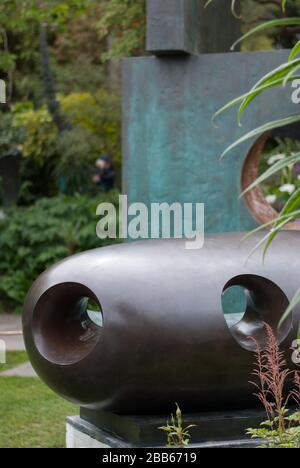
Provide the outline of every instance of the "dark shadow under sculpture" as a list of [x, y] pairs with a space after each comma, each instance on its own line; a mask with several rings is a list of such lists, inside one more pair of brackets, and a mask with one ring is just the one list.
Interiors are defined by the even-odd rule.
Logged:
[[[249, 257], [249, 253], [261, 236], [256, 235], [243, 242], [241, 233], [206, 236], [205, 246], [200, 250], [185, 250], [185, 240], [156, 240], [116, 246], [86, 252], [67, 259], [52, 267], [40, 276], [30, 290], [25, 305], [23, 319], [26, 347], [33, 366], [40, 377], [61, 396], [87, 409], [103, 409], [122, 414], [165, 414], [172, 410], [176, 400], [186, 412], [232, 410], [257, 406], [249, 380], [253, 365], [253, 336], [263, 347], [265, 338], [263, 326], [264, 321], [272, 326], [289, 360], [291, 356], [290, 347], [297, 334], [300, 321], [300, 308], [296, 309], [278, 331], [278, 324], [289, 302], [300, 286], [300, 234], [296, 232], [281, 233], [272, 246], [264, 263], [260, 251]], [[229, 330], [222, 309], [222, 293], [233, 285], [243, 286], [247, 293], [247, 308], [242, 320]], [[96, 323], [87, 309], [87, 298], [98, 303], [103, 318]]]

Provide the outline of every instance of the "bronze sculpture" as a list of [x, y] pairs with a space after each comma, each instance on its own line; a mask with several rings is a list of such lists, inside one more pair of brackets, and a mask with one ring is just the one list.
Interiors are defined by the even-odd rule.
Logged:
[[[294, 254], [300, 250], [300, 236], [296, 231], [279, 234], [264, 263], [260, 251], [249, 257], [249, 252], [262, 236], [257, 234], [244, 242], [240, 233], [207, 235], [203, 250], [186, 251], [184, 240], [159, 240], [120, 245], [83, 253], [67, 259], [52, 267], [38, 278], [27, 296], [23, 318], [26, 347], [34, 368], [42, 379], [56, 392], [84, 408], [95, 410], [105, 409], [121, 414], [169, 413], [176, 401], [188, 412], [248, 408], [257, 405], [249, 382], [253, 361], [253, 336], [263, 347], [264, 343], [263, 322], [270, 323], [289, 359], [291, 355], [290, 347], [297, 334], [300, 321], [300, 308], [296, 309], [279, 330], [278, 324], [289, 302], [299, 287], [299, 274], [300, 262]], [[248, 292], [247, 310], [241, 322], [229, 330], [222, 311], [221, 300], [223, 291], [234, 285], [243, 286]], [[103, 326], [95, 323], [88, 314], [86, 308], [87, 297], [97, 301], [103, 312]]]

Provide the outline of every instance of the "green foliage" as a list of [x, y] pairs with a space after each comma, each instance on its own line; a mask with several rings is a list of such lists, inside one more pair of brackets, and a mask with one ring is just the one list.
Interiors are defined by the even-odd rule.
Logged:
[[[19, 131], [23, 138], [20, 148], [25, 159], [30, 160], [25, 165], [26, 186], [22, 186], [21, 200], [24, 200], [24, 187], [28, 192], [25, 198], [31, 200], [30, 193], [36, 189], [36, 172], [40, 172], [44, 180], [44, 195], [55, 194], [60, 187], [65, 193], [72, 194], [85, 191], [93, 191], [92, 176], [95, 160], [102, 154], [108, 154], [119, 168], [121, 164], [121, 135], [120, 102], [119, 97], [111, 94], [104, 90], [98, 90], [94, 95], [87, 93], [74, 93], [60, 98], [61, 108], [73, 126], [72, 130], [66, 131], [59, 135], [46, 106], [34, 110], [32, 103], [24, 103], [14, 107], [14, 117], [12, 123], [14, 132]], [[30, 163], [36, 168], [32, 175], [28, 170]]]
[[[0, 22], [2, 35], [1, 40], [4, 50], [0, 56], [0, 68], [4, 73], [16, 69], [18, 60], [26, 61], [32, 64], [32, 60], [36, 59], [38, 53], [37, 36], [37, 28], [39, 23], [43, 22], [58, 30], [62, 30], [74, 16], [82, 13], [93, 0], [70, 0], [66, 1], [56, 0], [28, 0], [25, 2], [17, 0], [2, 0], [0, 4]], [[11, 41], [11, 37], [20, 39]], [[9, 32], [10, 40], [8, 40], [8, 34]]]
[[54, 263], [68, 256], [78, 252], [106, 245], [115, 241], [99, 240], [96, 235], [96, 227], [97, 221], [96, 208], [99, 203], [106, 201], [112, 202], [118, 207], [118, 195], [116, 191], [109, 194], [101, 195], [92, 200], [85, 196], [70, 197], [61, 195], [53, 198], [41, 199], [33, 205], [27, 208], [21, 207], [13, 208], [4, 220], [0, 221], [0, 299], [2, 303], [13, 308], [22, 306], [25, 296], [31, 285], [41, 272]]
[[23, 137], [22, 132], [18, 131], [13, 127], [12, 120], [12, 116], [10, 113], [0, 112], [0, 157], [12, 152], [13, 151], [18, 149], [20, 143]]
[[285, 18], [272, 20], [266, 23], [264, 23], [260, 24], [245, 34], [240, 38], [233, 44], [232, 48], [234, 48], [241, 42], [247, 39], [253, 35], [253, 34], [258, 33], [264, 32], [272, 28], [281, 27], [288, 27], [299, 26], [300, 22], [300, 18], [296, 17], [294, 18]]
[[[120, 112], [120, 102], [119, 97], [110, 94], [104, 90], [99, 90], [94, 96], [89, 93], [73, 93], [60, 99], [61, 106], [68, 119], [74, 127], [78, 127], [94, 135], [93, 146], [99, 153], [106, 153], [110, 154], [120, 161], [120, 129], [121, 125]], [[34, 110], [32, 104], [27, 103], [24, 109], [24, 105], [15, 107], [15, 114], [13, 122], [14, 127], [22, 129], [26, 136], [22, 146], [22, 150], [24, 157], [31, 157], [43, 164], [48, 157], [52, 157], [55, 149], [54, 147], [57, 139], [57, 130], [45, 105], [38, 110]]]
[[[265, 146], [262, 156], [259, 171], [259, 184], [267, 201], [279, 214], [289, 199], [292, 193], [295, 193], [300, 187], [300, 166], [298, 162], [300, 151], [300, 141], [288, 138], [270, 138]], [[252, 188], [258, 185], [257, 180], [252, 184]], [[278, 171], [278, 165], [282, 164], [282, 170]], [[251, 188], [251, 186], [244, 190], [246, 194]], [[289, 161], [288, 165], [285, 163]], [[295, 160], [296, 164], [292, 162]]]
[[[87, 131], [81, 128], [75, 128], [63, 133], [58, 137], [56, 148], [59, 156], [54, 166], [53, 172], [56, 184], [65, 193], [73, 194], [78, 192], [83, 194], [92, 185], [92, 173], [94, 166], [94, 162], [97, 157], [97, 152], [92, 149], [94, 135]], [[96, 149], [96, 141], [94, 145]]]
[[[247, 41], [243, 41], [241, 45], [242, 49], [246, 51], [265, 50], [282, 47], [287, 48], [291, 48], [297, 40], [298, 29], [288, 28], [283, 29], [275, 28], [260, 28], [261, 23], [270, 20], [278, 20], [283, 14], [288, 17], [295, 17], [300, 15], [300, 0], [276, 0], [272, 1], [258, 0], [242, 0], [239, 2], [228, 0], [228, 3], [231, 7], [234, 16], [241, 19], [243, 33], [247, 36]], [[241, 16], [236, 11], [236, 3], [240, 3]], [[258, 26], [257, 34], [248, 33]], [[211, 0], [207, 3], [210, 3], [218, 0]]]
[[[260, 439], [265, 442], [259, 448], [299, 448], [300, 438], [300, 414], [299, 410], [300, 400], [300, 371], [293, 372], [288, 369], [285, 357], [284, 352], [280, 351], [280, 346], [272, 328], [265, 323], [266, 339], [266, 343], [264, 349], [254, 340], [256, 347], [254, 370], [252, 374], [255, 378], [255, 382], [251, 382], [254, 386], [256, 390], [255, 395], [263, 406], [265, 410], [268, 420], [262, 423], [259, 428], [249, 429], [246, 433], [256, 439]], [[287, 406], [292, 403], [297, 405], [297, 410], [293, 412], [288, 411]], [[291, 384], [292, 376], [294, 377], [293, 385]]]
[[182, 413], [177, 403], [176, 404], [177, 409], [176, 412], [176, 419], [172, 413], [171, 418], [171, 425], [168, 421], [167, 424], [168, 425], [158, 428], [163, 431], [167, 434], [167, 448], [184, 448], [188, 446], [190, 442], [190, 430], [196, 425], [190, 425], [186, 427], [183, 427]]
[[256, 429], [248, 429], [246, 433], [254, 439], [259, 439], [265, 442], [258, 446], [258, 448], [271, 449], [291, 449], [300, 448], [300, 412], [296, 412], [288, 416], [288, 411], [285, 411], [285, 420], [289, 427], [283, 432], [278, 429], [274, 428], [274, 423], [278, 422], [278, 418], [271, 422], [270, 421], [266, 421], [262, 423], [260, 428]]
[[66, 1], [58, 0], [28, 0], [25, 2], [21, 2], [18, 0], [2, 0], [0, 11], [0, 22], [7, 27], [15, 28], [19, 31], [23, 31], [26, 27], [26, 24], [34, 21], [50, 23], [54, 26], [58, 27], [64, 26], [70, 17], [83, 12], [87, 5], [91, 3], [94, 0], [70, 0]]
[[97, 25], [100, 40], [111, 36], [112, 40], [110, 49], [103, 55], [103, 59], [119, 58], [136, 54], [145, 53], [146, 8], [146, 4], [145, 0], [104, 0], [102, 3], [102, 13], [101, 18]]
[[95, 149], [98, 151], [98, 155], [105, 153], [110, 155], [116, 162], [121, 163], [121, 116], [120, 97], [109, 93], [105, 89], [100, 89], [95, 94], [85, 93], [74, 93], [60, 99], [62, 108], [68, 118], [73, 125], [81, 127], [87, 131], [92, 133], [96, 138], [96, 145]]
[[[279, 327], [283, 326], [282, 325], [289, 316], [290, 314], [299, 303], [300, 301], [300, 288], [296, 293], [294, 297], [292, 299], [289, 306], [285, 312], [279, 324]], [[300, 339], [300, 329], [298, 332], [298, 339]]]
[[54, 125], [46, 107], [44, 106], [38, 110], [34, 110], [32, 103], [24, 103], [15, 107], [13, 120], [12, 124], [15, 129], [19, 129], [24, 135], [24, 139], [21, 146], [22, 153], [24, 157], [31, 157], [37, 161], [40, 165], [44, 164], [54, 154], [55, 148], [54, 148], [57, 136], [57, 131]]
[[[22, 140], [22, 131], [18, 131], [13, 127], [12, 122], [12, 115], [9, 113], [0, 111], [0, 158], [7, 155], [11, 154], [12, 155], [18, 153], [20, 149], [20, 144]], [[0, 177], [0, 205], [3, 197], [3, 191], [1, 174]]]
[[[215, 117], [231, 107], [239, 104], [238, 115], [238, 122], [240, 123], [241, 117], [247, 108], [261, 93], [279, 86], [284, 86], [289, 82], [298, 78], [297, 73], [300, 69], [300, 40], [294, 41], [294, 46], [287, 61], [261, 78], [247, 93], [231, 101], [216, 113]], [[300, 24], [300, 6], [298, 0], [281, 0], [282, 11], [286, 13], [285, 17], [273, 20], [260, 24], [249, 31], [236, 41], [233, 47], [239, 43], [258, 33], [276, 29], [277, 28], [298, 28]], [[269, 227], [272, 223], [272, 228], [270, 231], [257, 246], [258, 248], [263, 241], [265, 243], [264, 252], [264, 257], [269, 247], [280, 231], [289, 223], [299, 218], [300, 204], [300, 189], [297, 189], [286, 202], [283, 208], [274, 222], [265, 224], [255, 231]], [[242, 136], [240, 139], [233, 143], [224, 151], [224, 155], [241, 143], [253, 137], [257, 137], [266, 132], [300, 121], [300, 114], [293, 115], [266, 123]], [[283, 161], [278, 162], [264, 172], [246, 191], [248, 191], [266, 180], [277, 172], [290, 171], [291, 164], [294, 165], [300, 162], [300, 153], [296, 152], [293, 156], [286, 157]], [[293, 17], [288, 17], [288, 8], [293, 15]], [[291, 307], [287, 310], [291, 313]], [[296, 299], [299, 299], [296, 294]]]

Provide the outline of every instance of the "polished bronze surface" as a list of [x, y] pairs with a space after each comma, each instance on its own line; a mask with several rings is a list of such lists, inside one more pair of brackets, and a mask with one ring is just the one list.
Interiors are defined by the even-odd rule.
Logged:
[[[278, 323], [300, 283], [300, 232], [285, 232], [273, 243], [264, 263], [261, 250], [249, 257], [251, 251], [262, 235], [255, 235], [244, 242], [240, 233], [207, 235], [204, 247], [199, 250], [185, 250], [185, 240], [161, 240], [140, 242], [109, 247], [83, 253], [62, 261], [42, 274], [33, 285], [25, 303], [23, 319], [26, 347], [34, 368], [42, 379], [60, 395], [87, 409], [105, 409], [123, 414], [169, 413], [174, 407], [174, 402], [178, 402], [185, 412], [250, 408], [257, 404], [249, 381], [254, 359], [252, 335], [263, 347], [265, 338], [263, 323], [267, 322], [273, 327], [290, 363], [292, 343], [296, 336], [300, 320], [299, 306], [279, 331]], [[222, 292], [235, 285], [243, 286], [247, 294], [247, 308], [243, 319], [229, 330], [222, 309]], [[98, 326], [87, 311], [87, 297], [96, 301], [103, 315], [103, 326]]]

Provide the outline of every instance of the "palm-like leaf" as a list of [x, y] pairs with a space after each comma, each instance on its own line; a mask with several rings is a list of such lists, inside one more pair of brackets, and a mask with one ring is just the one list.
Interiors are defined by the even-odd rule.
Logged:
[[249, 185], [241, 195], [241, 197], [243, 196], [254, 188], [261, 184], [271, 177], [285, 168], [295, 164], [300, 160], [300, 153], [293, 154], [295, 155], [290, 156], [278, 161], [272, 166], [268, 169], [260, 176], [250, 185]]
[[292, 61], [293, 60], [299, 55], [300, 51], [300, 41], [298, 41], [293, 48], [289, 56], [289, 61]]
[[246, 235], [245, 239], [251, 236], [256, 232], [263, 230], [271, 225], [272, 225], [272, 229], [261, 239], [250, 253], [249, 257], [262, 245], [264, 245], [263, 254], [264, 259], [270, 246], [273, 241], [285, 226], [300, 216], [300, 188], [290, 197], [283, 209], [276, 219], [269, 222], [257, 228]]
[[[253, 87], [251, 90], [227, 103], [214, 114], [212, 119], [214, 123], [217, 117], [218, 117], [227, 110], [242, 102], [256, 93], [259, 94], [267, 90], [283, 85], [286, 81], [286, 77], [282, 77], [278, 79], [275, 79], [271, 82], [261, 85], [257, 84], [255, 90]], [[289, 76], [287, 81], [293, 81], [296, 79], [300, 79], [300, 76]]]
[[[269, 226], [274, 226], [275, 223], [282, 222], [288, 219], [292, 218], [292, 220], [297, 219], [295, 218], [300, 217], [300, 209], [299, 209], [292, 212], [287, 215], [280, 215], [275, 219], [269, 221], [259, 226], [246, 234], [243, 238], [243, 240], [247, 240], [249, 238], [253, 236], [253, 234], [254, 234], [267, 229], [271, 227]], [[269, 232], [268, 235], [270, 234]]]
[[[278, 82], [282, 81], [281, 84], [285, 85], [287, 81], [290, 81], [295, 79], [294, 75], [293, 77], [294, 72], [298, 70], [300, 66], [300, 59], [297, 58], [281, 65], [267, 74], [258, 81], [250, 91], [250, 93], [248, 97], [244, 99], [240, 106], [238, 113], [238, 120], [240, 125], [242, 115], [247, 106], [260, 94], [267, 89], [274, 88], [272, 87], [278, 86]], [[263, 86], [264, 87], [263, 91], [258, 89]]]
[[247, 133], [240, 138], [229, 146], [225, 150], [220, 157], [222, 158], [229, 152], [240, 144], [250, 139], [272, 130], [278, 128], [295, 123], [300, 121], [300, 114], [296, 114], [285, 118], [269, 122]]
[[[236, 11], [236, 0], [231, 0], [231, 10], [234, 16], [238, 18], [239, 18], [239, 17]], [[207, 0], [205, 4], [205, 8], [206, 7], [214, 1], [212, 0]]]
[[283, 326], [282, 325], [288, 317], [295, 307], [299, 304], [300, 300], [300, 288], [295, 295], [290, 303], [290, 304], [282, 318], [279, 324], [279, 327]]
[[[239, 104], [238, 119], [239, 125], [240, 123], [242, 114], [249, 104], [260, 94], [266, 90], [282, 85], [284, 86], [290, 81], [296, 79], [295, 73], [300, 67], [300, 65], [298, 57], [300, 53], [300, 41], [298, 41], [291, 51], [287, 63], [283, 64], [260, 79], [252, 89], [247, 93], [233, 100], [217, 111], [213, 118], [214, 119], [223, 112], [233, 106]], [[248, 237], [254, 233], [272, 225], [272, 230], [256, 245], [255, 250], [261, 245], [265, 243], [264, 252], [264, 257], [269, 247], [274, 239], [286, 224], [296, 219], [300, 214], [300, 189], [298, 189], [290, 198], [279, 215], [276, 220], [272, 220], [254, 230], [245, 237]], [[265, 132], [293, 123], [300, 122], [300, 115], [293, 115], [282, 119], [276, 120], [265, 124], [247, 133], [231, 145], [223, 152], [222, 157], [238, 145]], [[232, 46], [232, 50], [241, 42], [253, 35], [271, 28], [300, 25], [300, 18], [285, 18], [273, 20], [259, 25], [239, 38]], [[287, 166], [299, 161], [300, 157], [299, 153], [280, 161], [262, 175], [246, 189], [245, 193], [261, 183], [269, 177]], [[300, 288], [285, 313], [278, 327], [280, 327], [295, 307], [300, 301]], [[287, 0], [281, 0], [283, 12], [286, 6]], [[233, 13], [235, 8], [235, 0], [232, 1], [231, 5]], [[213, 1], [208, 0], [207, 5]]]
[[231, 50], [234, 50], [236, 46], [253, 35], [263, 31], [277, 27], [294, 26], [299, 26], [300, 24], [300, 19], [299, 17], [296, 17], [292, 18], [285, 18], [273, 20], [263, 23], [259, 25], [252, 29], [235, 41], [233, 45], [231, 46]]

